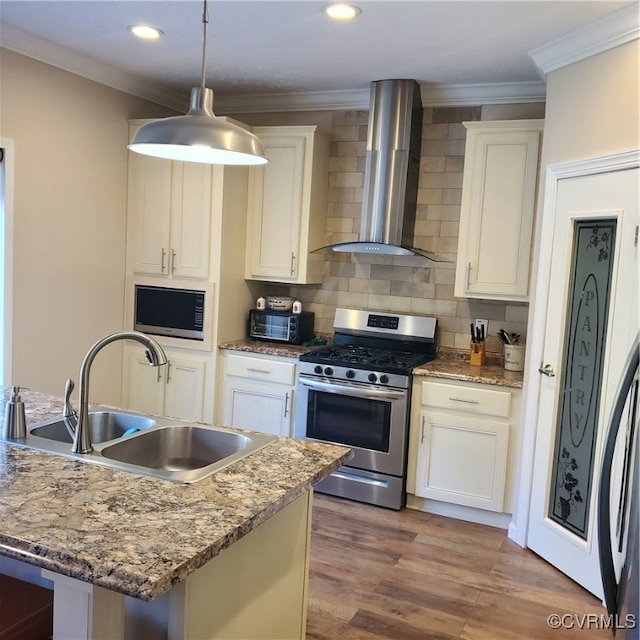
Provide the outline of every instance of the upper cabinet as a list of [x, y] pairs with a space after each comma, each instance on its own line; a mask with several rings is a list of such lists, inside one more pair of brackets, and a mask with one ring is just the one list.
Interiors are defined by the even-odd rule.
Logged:
[[265, 165], [251, 168], [249, 172], [248, 219], [245, 278], [295, 284], [322, 283], [324, 257], [318, 254], [313, 255], [308, 252], [326, 245], [326, 220], [329, 150], [329, 140], [317, 132], [316, 126], [278, 126], [274, 127], [254, 127], [253, 131], [263, 142], [269, 162]]
[[130, 251], [130, 263], [134, 273], [205, 279], [209, 278], [213, 170], [217, 169], [208, 164], [179, 162], [129, 153], [129, 175], [128, 204]]
[[473, 122], [464, 123], [467, 132], [455, 290], [455, 296], [460, 297], [515, 301], [527, 301], [540, 146], [544, 120], [518, 120], [517, 121]]

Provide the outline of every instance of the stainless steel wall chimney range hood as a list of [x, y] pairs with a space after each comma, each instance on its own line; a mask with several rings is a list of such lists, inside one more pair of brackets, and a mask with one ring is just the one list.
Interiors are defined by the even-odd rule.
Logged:
[[437, 262], [444, 260], [435, 254], [413, 246], [417, 198], [421, 142], [422, 108], [420, 86], [415, 80], [393, 79], [372, 82], [368, 126], [364, 189], [359, 241], [339, 243], [328, 247], [335, 252], [346, 252], [383, 255], [419, 255]]

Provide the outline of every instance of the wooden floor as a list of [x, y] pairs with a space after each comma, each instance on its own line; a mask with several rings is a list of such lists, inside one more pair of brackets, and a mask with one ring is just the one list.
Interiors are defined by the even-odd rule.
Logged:
[[[534, 554], [510, 541], [503, 530], [410, 510], [397, 512], [315, 494], [312, 538], [307, 640], [364, 639], [420, 640], [460, 638], [471, 640], [561, 640], [566, 637], [611, 640], [611, 631], [580, 628], [578, 622], [584, 614], [605, 614], [600, 601]], [[547, 622], [548, 615], [576, 614], [574, 628], [551, 629]]]

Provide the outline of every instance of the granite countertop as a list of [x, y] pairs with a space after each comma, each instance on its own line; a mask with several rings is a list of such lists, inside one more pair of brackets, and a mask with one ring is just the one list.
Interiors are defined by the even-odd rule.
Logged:
[[[165, 592], [311, 488], [317, 482], [339, 467], [350, 451], [342, 447], [285, 438], [278, 438], [264, 448], [194, 484], [180, 484], [113, 470], [0, 442], [0, 554], [144, 600], [149, 600]], [[60, 415], [63, 401], [56, 397], [23, 390], [28, 425]], [[8, 388], [1, 388], [3, 404], [8, 399]]]
[[[470, 366], [468, 351], [442, 348], [438, 350], [438, 358], [426, 364], [413, 369], [413, 376], [434, 377], [467, 382], [471, 382], [517, 388], [523, 388], [523, 373], [504, 370], [501, 357], [497, 354], [487, 354], [487, 364], [480, 366]], [[291, 358], [296, 358], [314, 347], [310, 346], [287, 345], [246, 339], [221, 344], [218, 349], [239, 351]]]
[[251, 339], [244, 339], [220, 344], [218, 348], [221, 350], [227, 350], [261, 354], [280, 357], [297, 358], [314, 347], [311, 346], [295, 345], [262, 341]]
[[523, 372], [515, 372], [504, 369], [504, 360], [500, 354], [490, 352], [486, 353], [486, 364], [479, 366], [472, 366], [469, 362], [469, 356], [468, 351], [449, 348], [439, 348], [437, 359], [413, 369], [413, 376], [433, 377], [458, 381], [486, 384], [516, 388], [523, 388]]

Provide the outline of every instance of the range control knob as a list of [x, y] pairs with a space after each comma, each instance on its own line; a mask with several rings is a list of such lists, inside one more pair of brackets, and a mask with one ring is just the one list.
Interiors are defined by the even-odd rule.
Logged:
[[355, 371], [350, 369], [348, 370], [347, 370], [345, 375], [346, 375], [347, 378], [352, 379], [355, 377]]
[[377, 375], [374, 373], [370, 373], [368, 376], [368, 380], [373, 383], [377, 381]]
[[321, 366], [317, 365], [314, 368], [314, 373], [319, 374], [321, 374], [323, 370]]
[[334, 375], [333, 374], [333, 369], [330, 367], [326, 367], [324, 370], [324, 374], [328, 376]]
[[387, 384], [389, 381], [389, 377], [385, 374], [384, 374], [380, 376], [380, 383], [385, 384]]

